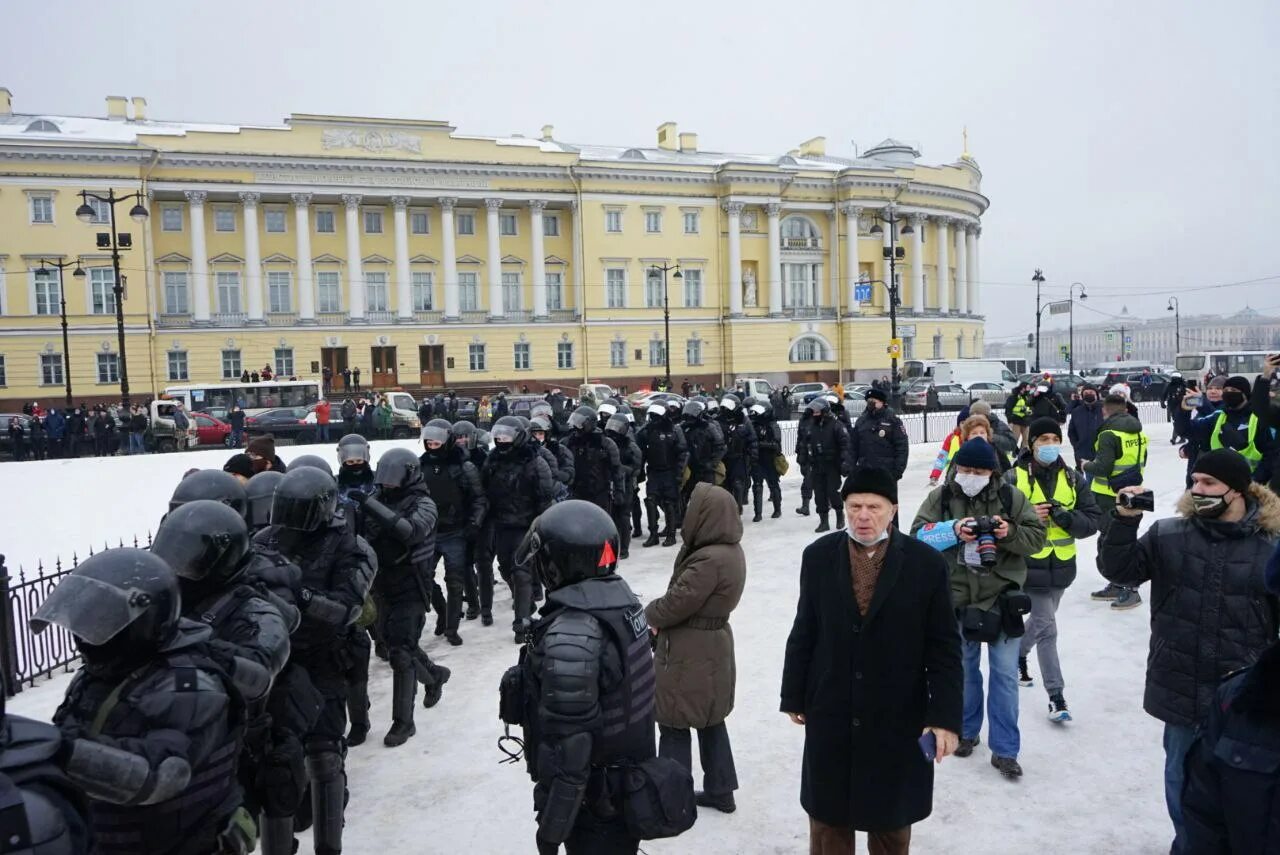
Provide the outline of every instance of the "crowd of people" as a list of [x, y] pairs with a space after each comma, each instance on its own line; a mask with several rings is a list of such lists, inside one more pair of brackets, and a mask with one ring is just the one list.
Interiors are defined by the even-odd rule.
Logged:
[[[311, 827], [317, 854], [342, 851], [346, 751], [369, 737], [368, 666], [376, 654], [392, 671], [391, 720], [382, 742], [394, 748], [415, 737], [415, 706], [436, 707], [452, 674], [420, 646], [432, 610], [436, 635], [459, 647], [470, 621], [494, 625], [494, 564], [511, 593], [511, 633], [522, 652], [499, 686], [501, 720], [522, 730], [541, 853], [636, 853], [641, 840], [678, 835], [693, 824], [697, 806], [732, 814], [738, 781], [727, 724], [736, 691], [731, 617], [747, 582], [743, 514], [782, 516], [779, 477], [788, 466], [771, 403], [727, 393], [720, 399], [691, 399], [677, 412], [657, 403], [638, 414], [616, 397], [593, 407], [543, 400], [526, 417], [499, 415], [487, 431], [433, 409], [421, 432], [422, 453], [394, 447], [375, 460], [367, 438], [353, 432], [338, 440], [336, 459], [306, 454], [285, 465], [262, 437], [218, 470], [191, 470], [177, 486], [150, 551], [109, 549], [80, 564], [41, 605], [32, 627], [60, 626], [72, 633], [85, 661], [54, 718], [56, 750], [42, 757], [69, 840], [95, 838], [100, 852], [293, 852], [295, 830]], [[1098, 536], [1098, 570], [1120, 593], [1094, 593], [1117, 604], [1150, 581], [1153, 610], [1144, 709], [1164, 723], [1165, 793], [1178, 853], [1266, 851], [1280, 793], [1277, 624], [1280, 620], [1280, 500], [1274, 492], [1280, 411], [1269, 396], [1279, 356], [1255, 385], [1228, 377], [1213, 407], [1173, 430], [1187, 441], [1188, 487], [1175, 516], [1138, 531], [1155, 498], [1145, 486], [1148, 434], [1122, 390], [1083, 388], [1068, 405], [1044, 381], [1006, 423], [981, 401], [963, 411], [936, 459], [928, 495], [903, 530], [897, 492], [909, 458], [906, 431], [878, 387], [853, 421], [836, 395], [816, 397], [804, 410], [795, 450], [803, 478], [800, 514], [814, 501], [822, 522], [800, 561], [799, 598], [782, 670], [781, 711], [806, 730], [801, 794], [813, 853], [852, 853], [856, 831], [867, 832], [871, 853], [907, 853], [913, 826], [932, 812], [933, 762], [973, 756], [986, 734], [995, 771], [1009, 781], [1022, 778], [1019, 686], [1035, 686], [1028, 658], [1035, 650], [1051, 722], [1070, 723], [1055, 612], [1077, 575], [1078, 542]], [[648, 547], [681, 544], [666, 593], [644, 606], [618, 573], [645, 520]], [[692, 732], [697, 732], [704, 786], [693, 789]], [[1187, 395], [1175, 405], [1186, 413], [1204, 404]]]
[[[11, 417], [6, 427], [12, 459], [16, 461], [140, 454], [149, 452], [147, 438], [151, 423], [147, 404], [87, 406], [83, 403], [70, 407], [43, 407], [36, 401], [22, 407], [23, 418]], [[190, 417], [176, 405], [172, 417], [178, 430], [187, 431], [190, 427]]]

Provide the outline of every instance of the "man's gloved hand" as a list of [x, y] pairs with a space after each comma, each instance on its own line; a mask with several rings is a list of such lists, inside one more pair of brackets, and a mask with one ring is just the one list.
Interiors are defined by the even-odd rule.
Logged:
[[348, 495], [349, 500], [358, 506], [363, 506], [370, 498], [368, 494], [359, 490], [353, 490]]
[[1069, 528], [1073, 520], [1073, 516], [1071, 512], [1064, 508], [1054, 508], [1051, 512], [1051, 516], [1055, 524], [1059, 527], [1065, 529]]

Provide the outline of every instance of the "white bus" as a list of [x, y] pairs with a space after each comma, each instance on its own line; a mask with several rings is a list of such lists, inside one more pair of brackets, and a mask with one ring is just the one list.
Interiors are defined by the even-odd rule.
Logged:
[[272, 408], [309, 406], [323, 398], [319, 381], [270, 380], [253, 383], [242, 383], [235, 381], [216, 383], [188, 384], [169, 386], [164, 389], [164, 397], [171, 399], [182, 399], [188, 411], [205, 411], [220, 418], [235, 403], [249, 414]]
[[1267, 351], [1213, 351], [1178, 354], [1175, 361], [1175, 367], [1186, 379], [1195, 379], [1203, 383], [1210, 377], [1218, 375], [1233, 376], [1244, 376], [1252, 384], [1265, 368]]

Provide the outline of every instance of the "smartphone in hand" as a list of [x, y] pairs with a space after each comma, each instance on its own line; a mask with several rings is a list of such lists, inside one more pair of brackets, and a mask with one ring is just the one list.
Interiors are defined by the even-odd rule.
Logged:
[[937, 739], [936, 734], [932, 731], [928, 731], [921, 736], [918, 741], [923, 754], [927, 761], [934, 762], [937, 757]]

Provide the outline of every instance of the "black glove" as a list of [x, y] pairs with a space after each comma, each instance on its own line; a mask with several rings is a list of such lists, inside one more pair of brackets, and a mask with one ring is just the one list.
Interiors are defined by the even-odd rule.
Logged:
[[348, 496], [349, 500], [359, 507], [364, 505], [370, 498], [368, 494], [362, 491], [354, 490], [349, 493]]
[[313, 591], [309, 588], [304, 586], [299, 589], [295, 598], [295, 601], [300, 612], [305, 612], [311, 603], [313, 596]]
[[1059, 527], [1065, 529], [1069, 529], [1073, 521], [1073, 514], [1068, 510], [1064, 508], [1055, 508], [1051, 510], [1050, 515], [1054, 523]]

